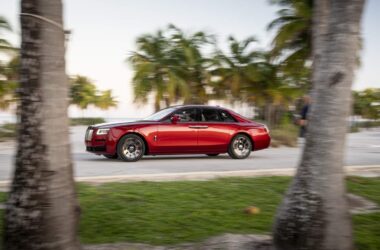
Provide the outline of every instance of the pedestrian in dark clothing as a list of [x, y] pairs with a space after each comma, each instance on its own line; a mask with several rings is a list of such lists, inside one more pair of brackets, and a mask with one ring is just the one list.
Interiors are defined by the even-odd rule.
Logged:
[[299, 137], [304, 138], [307, 130], [308, 117], [308, 113], [311, 101], [310, 96], [304, 96], [303, 101], [304, 101], [304, 105], [302, 109], [300, 114], [300, 118], [299, 122], [300, 130]]

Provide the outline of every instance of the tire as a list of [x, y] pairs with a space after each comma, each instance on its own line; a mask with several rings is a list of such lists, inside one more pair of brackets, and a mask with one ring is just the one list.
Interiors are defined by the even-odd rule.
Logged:
[[142, 158], [145, 152], [145, 147], [146, 149], [145, 143], [141, 137], [137, 135], [133, 134], [127, 134], [120, 139], [117, 146], [117, 154], [121, 160], [129, 162], [132, 162], [137, 161]]
[[111, 159], [117, 159], [118, 157], [118, 155], [116, 154], [114, 155], [102, 155], [106, 158]]
[[218, 153], [214, 154], [207, 154], [207, 156], [211, 157], [215, 157], [219, 155]]
[[250, 139], [247, 135], [241, 134], [237, 134], [237, 135], [233, 137], [231, 141], [228, 149], [228, 153], [231, 158], [236, 159], [243, 159], [247, 158], [250, 154], [252, 150], [252, 143]]

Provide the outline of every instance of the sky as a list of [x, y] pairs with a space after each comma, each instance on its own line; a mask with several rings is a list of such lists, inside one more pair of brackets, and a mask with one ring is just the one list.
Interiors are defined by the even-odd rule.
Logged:
[[[138, 118], [146, 116], [153, 112], [153, 103], [143, 106], [134, 105], [131, 79], [133, 74], [131, 67], [125, 60], [135, 49], [135, 42], [137, 37], [143, 34], [155, 32], [171, 23], [188, 32], [192, 32], [201, 30], [216, 35], [220, 47], [225, 48], [227, 36], [232, 35], [239, 39], [255, 36], [259, 41], [257, 47], [268, 50], [273, 33], [266, 31], [267, 24], [276, 17], [277, 6], [270, 5], [268, 0], [138, 0], [63, 0], [64, 8], [64, 22], [65, 28], [71, 31], [66, 57], [67, 74], [72, 75], [78, 74], [90, 77], [100, 90], [111, 89], [119, 103], [118, 107], [105, 111], [101, 111], [95, 108], [91, 108], [83, 112], [71, 106], [69, 116], [98, 116], [108, 118]], [[362, 64], [357, 73], [353, 88], [358, 90], [370, 87], [380, 88], [380, 74], [378, 74], [378, 61], [380, 54], [380, 36], [379, 27], [380, 0], [367, 0], [362, 23], [363, 41]], [[10, 23], [14, 31], [3, 35], [16, 46], [20, 43], [19, 10], [20, 0], [0, 0], [0, 16], [4, 16]]]

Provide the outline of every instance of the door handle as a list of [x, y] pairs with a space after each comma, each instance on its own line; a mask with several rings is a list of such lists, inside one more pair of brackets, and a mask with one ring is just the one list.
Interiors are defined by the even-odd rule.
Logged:
[[198, 128], [200, 127], [198, 126], [194, 126], [196, 125], [192, 126], [189, 126], [189, 128], [199, 129]]
[[205, 125], [192, 125], [194, 126], [189, 126], [189, 128], [200, 129], [205, 129], [209, 127]]
[[207, 129], [209, 127], [205, 125], [201, 125], [197, 127], [200, 129]]

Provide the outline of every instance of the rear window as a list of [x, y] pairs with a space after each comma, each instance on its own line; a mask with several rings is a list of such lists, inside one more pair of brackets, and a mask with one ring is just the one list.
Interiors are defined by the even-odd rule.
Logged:
[[213, 109], [202, 109], [202, 121], [211, 122], [221, 122], [222, 120], [220, 115], [218, 111], [219, 110]]
[[223, 122], [236, 122], [236, 121], [228, 111], [222, 110], [221, 109], [220, 114], [221, 118]]
[[202, 116], [202, 121], [209, 122], [236, 122], [236, 121], [228, 111], [216, 109], [204, 108], [206, 109], [202, 109], [201, 118]]

